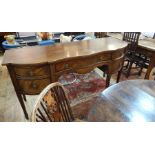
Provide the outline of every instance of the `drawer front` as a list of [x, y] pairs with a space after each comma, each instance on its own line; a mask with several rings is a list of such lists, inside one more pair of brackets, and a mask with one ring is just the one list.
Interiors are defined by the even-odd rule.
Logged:
[[124, 51], [125, 53], [124, 49], [122, 49], [117, 51], [116, 51], [112, 53], [112, 59], [118, 58], [122, 56], [123, 54], [124, 56]]
[[103, 54], [97, 55], [96, 58], [97, 62], [99, 62], [111, 60], [111, 53], [105, 53]]
[[90, 64], [91, 62], [91, 64], [96, 62], [94, 58], [89, 59], [91, 58], [87, 59], [87, 60], [82, 59], [80, 60], [81, 59], [76, 60], [72, 60], [63, 62], [56, 64], [55, 68], [56, 72], [57, 72], [69, 69], [74, 69], [72, 70], [84, 67]]
[[22, 93], [24, 93], [28, 95], [32, 95], [39, 94], [45, 87], [51, 83], [50, 80], [51, 79], [46, 78], [48, 79], [34, 80], [18, 80], [18, 82], [21, 94]]
[[100, 62], [110, 60], [111, 58], [111, 54], [109, 53], [103, 53], [105, 54], [96, 55], [91, 57], [87, 57], [79, 59], [72, 60], [60, 62], [61, 63], [56, 63], [55, 66], [55, 71], [57, 72], [69, 69], [78, 69], [86, 67]]
[[26, 77], [40, 76], [44, 76], [48, 75], [46, 76], [50, 75], [50, 73], [49, 66], [43, 65], [45, 66], [33, 67], [14, 67], [14, 72], [15, 70], [16, 75]]
[[113, 74], [118, 72], [123, 66], [124, 59], [122, 56], [122, 58], [115, 60], [110, 64], [112, 65], [109, 65], [109, 70], [110, 74]]

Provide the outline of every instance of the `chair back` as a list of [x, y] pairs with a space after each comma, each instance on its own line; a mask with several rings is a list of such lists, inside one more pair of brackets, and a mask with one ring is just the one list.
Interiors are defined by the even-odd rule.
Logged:
[[107, 32], [95, 32], [96, 39], [97, 38], [102, 38], [107, 36]]
[[56, 82], [49, 85], [41, 92], [37, 100], [36, 101], [32, 114], [32, 121], [35, 122], [69, 122], [74, 120], [71, 109], [67, 94], [66, 95], [65, 88], [60, 83]]
[[128, 51], [130, 51], [135, 52], [135, 51], [137, 48], [139, 37], [141, 33], [139, 32], [124, 32], [123, 39], [123, 41], [126, 41], [130, 43], [128, 47]]

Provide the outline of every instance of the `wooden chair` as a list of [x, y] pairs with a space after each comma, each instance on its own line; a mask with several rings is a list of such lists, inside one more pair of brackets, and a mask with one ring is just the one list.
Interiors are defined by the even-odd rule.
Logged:
[[128, 49], [127, 47], [127, 52], [125, 57], [125, 61], [123, 61], [127, 64], [125, 66], [124, 64], [123, 71], [126, 75], [126, 77], [129, 77], [130, 75], [131, 69], [133, 64], [135, 64], [138, 68], [139, 66], [140, 70], [138, 74], [140, 74], [142, 70], [142, 68], [147, 67], [144, 65], [146, 65], [145, 63], [147, 59], [146, 57], [138, 52], [137, 49], [139, 37], [141, 33], [139, 32], [124, 32], [123, 39], [125, 41], [129, 42]]
[[66, 94], [65, 89], [62, 84], [61, 84], [57, 82], [49, 85], [43, 90], [36, 101], [32, 114], [32, 121], [35, 122], [61, 122], [59, 121], [67, 122], [74, 121], [74, 118], [71, 110], [70, 103]]
[[107, 32], [95, 32], [95, 34], [96, 38], [100, 38], [107, 37]]

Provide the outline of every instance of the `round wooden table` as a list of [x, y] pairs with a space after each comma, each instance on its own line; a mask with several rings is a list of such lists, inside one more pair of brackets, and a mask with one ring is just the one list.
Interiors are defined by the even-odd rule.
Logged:
[[143, 80], [127, 80], [114, 85], [108, 88], [101, 93], [97, 96], [93, 98], [88, 102], [94, 102], [93, 107], [92, 105], [90, 109], [87, 117], [88, 121], [92, 121], [103, 122], [103, 121], [110, 122], [140, 122], [150, 122], [155, 121], [155, 81]]

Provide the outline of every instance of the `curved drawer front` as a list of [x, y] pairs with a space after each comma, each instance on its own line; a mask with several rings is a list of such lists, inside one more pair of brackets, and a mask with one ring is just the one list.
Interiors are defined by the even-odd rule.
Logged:
[[70, 69], [80, 68], [86, 66], [91, 63], [95, 63], [95, 58], [90, 58], [88, 59], [87, 60], [87, 61], [83, 59], [79, 60], [81, 59], [77, 60], [78, 59], [67, 61], [61, 62], [56, 64], [55, 67], [55, 71], [57, 72], [65, 70]]
[[110, 64], [112, 65], [109, 65], [109, 72], [112, 74], [117, 72], [123, 67], [124, 57], [120, 57], [122, 58], [116, 59]]
[[126, 49], [122, 49], [118, 50], [112, 53], [112, 59], [115, 59], [121, 57], [123, 54], [124, 56], [125, 50]]
[[47, 79], [35, 80], [18, 80], [19, 88], [20, 88], [20, 92], [23, 93], [31, 95], [39, 94], [45, 87], [51, 83], [50, 80], [51, 79], [45, 78]]
[[46, 76], [50, 75], [50, 71], [49, 66], [45, 65], [41, 66], [29, 67], [25, 66], [27, 67], [23, 66], [25, 67], [21, 66], [23, 67], [17, 67], [19, 66], [14, 67], [14, 72], [15, 70], [16, 75], [26, 77], [40, 76], [44, 76], [48, 75]]
[[94, 55], [90, 57], [90, 56], [78, 59], [74, 59], [67, 61], [63, 61], [55, 64], [55, 71], [57, 72], [69, 69], [78, 69], [92, 65], [104, 61], [111, 60], [111, 53], [101, 53], [103, 54]]
[[[100, 62], [105, 61], [111, 60], [111, 53], [101, 53], [103, 54], [99, 54], [93, 57], [97, 58], [96, 59], [96, 63]], [[85, 60], [86, 60], [86, 59], [85, 58]]]

